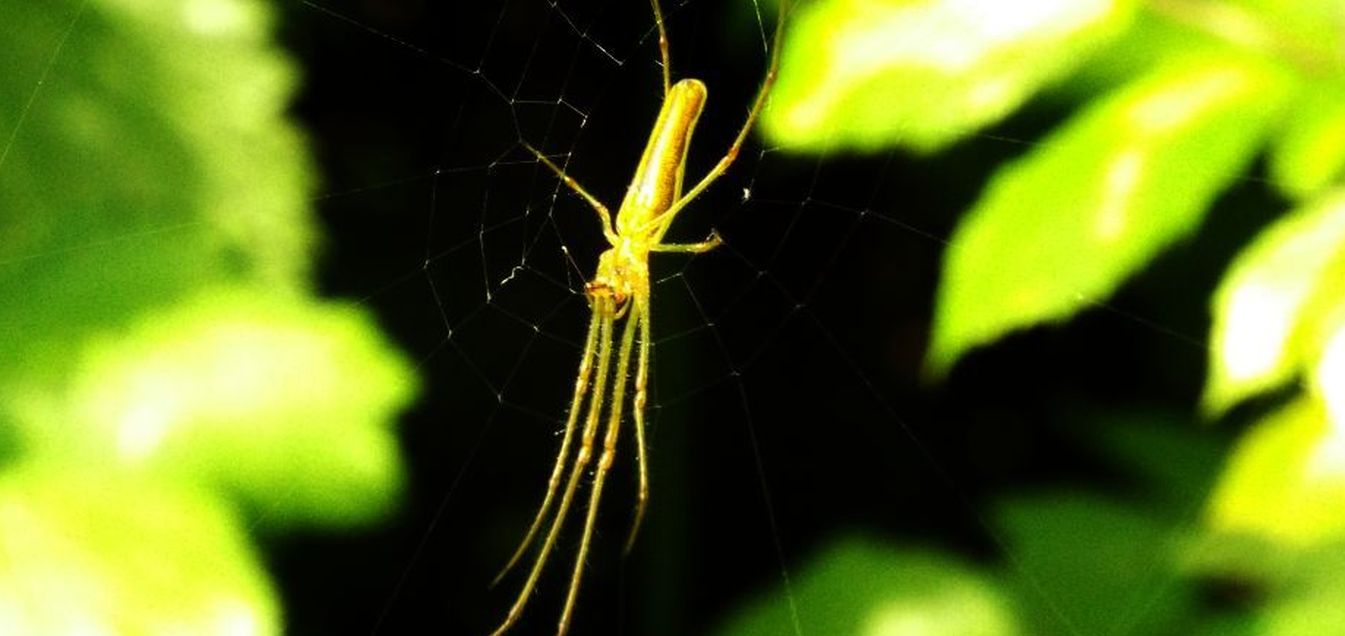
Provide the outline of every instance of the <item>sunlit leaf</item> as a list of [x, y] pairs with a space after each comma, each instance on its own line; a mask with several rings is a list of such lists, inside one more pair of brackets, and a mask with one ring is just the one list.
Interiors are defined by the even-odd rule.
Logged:
[[242, 498], [267, 523], [354, 523], [377, 516], [394, 502], [401, 480], [397, 447], [389, 424], [414, 393], [414, 376], [376, 331], [367, 315], [350, 306], [305, 303], [237, 292], [205, 295], [165, 313], [148, 317], [127, 332], [96, 343], [83, 353], [67, 388], [54, 396], [38, 391], [21, 397], [34, 457], [116, 471], [149, 471], [179, 482], [201, 483]]
[[1244, 436], [1228, 463], [1208, 507], [1208, 523], [1216, 530], [1228, 533], [1243, 533], [1261, 536], [1293, 545], [1305, 546], [1345, 536], [1345, 426], [1329, 422], [1325, 408], [1315, 396], [1302, 397], [1259, 422]]
[[17, 635], [188, 634], [206, 636], [258, 636], [281, 633], [278, 603], [243, 529], [227, 509], [191, 490], [168, 489], [161, 483], [83, 472], [52, 472], [26, 468], [8, 471], [0, 480], [0, 633]]
[[796, 613], [803, 633], [866, 636], [1009, 636], [1020, 633], [1008, 600], [983, 577], [953, 559], [925, 552], [901, 551], [866, 539], [849, 539], [834, 544], [796, 574], [790, 596], [779, 590], [749, 607], [715, 633], [725, 636], [774, 636], [796, 633], [793, 620]]
[[1345, 190], [1286, 216], [1265, 231], [1235, 259], [1215, 295], [1210, 368], [1203, 401], [1207, 410], [1216, 414], [1248, 396], [1286, 382], [1320, 354], [1323, 321], [1332, 313], [1345, 310], [1345, 207]]
[[1161, 14], [1156, 3], [1147, 2], [1142, 4], [1127, 29], [1100, 49], [1057, 89], [1060, 93], [1077, 98], [1089, 98], [1135, 79], [1171, 60], [1225, 54], [1229, 51], [1229, 43], [1195, 24], [1176, 21]]
[[1090, 106], [1025, 157], [1000, 170], [955, 233], [947, 253], [937, 301], [934, 333], [928, 362], [934, 372], [944, 372], [963, 352], [1025, 326], [1063, 320], [1107, 295], [1166, 246], [1197, 228], [1214, 196], [1251, 160], [1284, 96], [1278, 74], [1244, 61], [1223, 58], [1172, 64]]
[[1019, 580], [1020, 597], [1031, 603], [1025, 615], [1033, 622], [1030, 633], [1042, 636], [1053, 634], [1148, 634], [1177, 633], [1172, 627], [1184, 619], [1194, 601], [1192, 590], [1179, 581], [1173, 556], [1181, 538], [1172, 528], [1140, 511], [1088, 497], [1064, 494], [1014, 500], [1004, 504], [998, 517], [1014, 561], [1010, 573]]
[[21, 367], [0, 364], [0, 381], [17, 373], [59, 372], [59, 364], [84, 334], [117, 325], [139, 310], [162, 305], [200, 285], [220, 281], [254, 281], [279, 289], [307, 289], [313, 228], [308, 212], [309, 162], [295, 129], [283, 117], [296, 79], [292, 64], [272, 41], [273, 4], [254, 0], [5, 0], [0, 11], [0, 175], [0, 334], [0, 359], [29, 361]]
[[1278, 132], [1271, 146], [1269, 172], [1273, 184], [1286, 194], [1300, 199], [1305, 198], [1337, 182], [1345, 169], [1345, 86], [1326, 84], [1304, 92], [1294, 103], [1293, 110], [1286, 116], [1284, 129]]
[[[1335, 297], [1337, 301], [1333, 313], [1324, 321], [1330, 325], [1330, 333], [1323, 338], [1325, 343], [1319, 360], [1312, 370], [1310, 387], [1312, 394], [1323, 402], [1331, 427], [1345, 436], [1345, 293]], [[1345, 472], [1345, 454], [1342, 458], [1342, 471]], [[1345, 281], [1340, 281], [1341, 291], [1345, 291]], [[1341, 258], [1345, 261], [1345, 251]]]
[[[1097, 87], [1111, 85], [1129, 78], [1168, 59], [1196, 54], [1227, 54], [1233, 51], [1303, 72], [1310, 76], [1313, 86], [1309, 92], [1332, 92], [1328, 78], [1345, 70], [1345, 59], [1338, 54], [1345, 44], [1345, 30], [1341, 29], [1339, 0], [1220, 0], [1209, 2], [1144, 2], [1131, 27], [1096, 54], [1061, 88], [1068, 93], [1086, 95]], [[1298, 123], [1288, 117], [1291, 128]]]
[[762, 128], [771, 143], [815, 153], [844, 149], [869, 151], [900, 144], [919, 151], [934, 151], [1009, 114], [1044, 85], [1059, 78], [1086, 61], [1088, 54], [1124, 29], [1135, 7], [1131, 0], [1067, 0], [972, 3], [953, 0], [824, 0], [800, 6], [788, 24], [780, 76], [772, 96], [772, 107], [763, 115]]
[[1186, 15], [1186, 19], [1195, 22], [1204, 21], [1204, 27], [1242, 46], [1259, 50], [1266, 54], [1277, 56], [1294, 65], [1320, 76], [1330, 72], [1345, 72], [1345, 60], [1339, 56], [1345, 42], [1345, 32], [1343, 28], [1340, 0], [1226, 0], [1209, 6], [1195, 5], [1198, 10]]

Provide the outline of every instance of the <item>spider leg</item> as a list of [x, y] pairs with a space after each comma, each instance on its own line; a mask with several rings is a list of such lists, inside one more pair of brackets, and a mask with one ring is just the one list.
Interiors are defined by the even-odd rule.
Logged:
[[669, 41], [667, 36], [665, 24], [660, 5], [659, 0], [651, 0], [653, 12], [659, 36], [659, 43], [662, 66], [663, 87], [665, 97], [670, 92], [671, 84], [670, 57]]
[[582, 197], [598, 214], [604, 235], [611, 244], [615, 245], [617, 241], [617, 235], [613, 228], [612, 218], [608, 208], [588, 192], [547, 156], [526, 142], [520, 142], [531, 152], [573, 191]]
[[618, 356], [616, 374], [612, 394], [612, 399], [604, 436], [602, 453], [597, 464], [591, 487], [584, 527], [566, 599], [558, 626], [557, 636], [563, 636], [568, 628], [574, 609], [599, 506], [607, 475], [613, 463], [620, 427], [625, 391], [634, 339], [644, 308], [643, 304], [634, 317], [627, 320], [623, 332]]
[[666, 230], [667, 225], [676, 214], [724, 174], [737, 157], [747, 137], [764, 107], [771, 88], [775, 82], [779, 66], [784, 21], [788, 4], [787, 0], [780, 0], [778, 17], [771, 47], [771, 54], [765, 77], [758, 91], [744, 123], [726, 153], [706, 175], [694, 186], [677, 199], [668, 209], [647, 221], [644, 227], [649, 228], [659, 227], [658, 237]]
[[502, 624], [491, 635], [500, 636], [517, 622], [540, 577], [541, 572], [555, 544], [571, 506], [581, 477], [591, 459], [605, 394], [606, 382], [610, 374], [615, 309], [609, 296], [595, 299], [593, 311], [600, 316], [598, 339], [599, 343], [597, 374], [594, 384], [593, 395], [586, 412], [585, 423], [581, 436], [581, 445], [573, 463], [555, 515], [523, 587]]
[[524, 537], [511, 557], [491, 583], [492, 587], [498, 584], [501, 580], [517, 563], [533, 543], [554, 502], [569, 455], [578, 421], [587, 392], [593, 368], [593, 361], [598, 352], [597, 343], [599, 333], [603, 330], [603, 314], [595, 311], [590, 322], [575, 385], [572, 402], [565, 426], [563, 439], [554, 464], [544, 499]]
[[635, 380], [635, 393], [633, 401], [633, 413], [637, 447], [638, 469], [639, 476], [637, 502], [633, 520], [624, 549], [625, 553], [629, 554], [640, 529], [649, 498], [648, 473], [646, 450], [644, 414], [647, 400], [647, 388], [651, 346], [650, 331], [650, 314], [649, 303], [641, 303], [633, 318], [639, 322], [638, 334], [639, 348]]
[[690, 253], [697, 254], [707, 252], [721, 245], [723, 241], [717, 231], [712, 230], [708, 239], [701, 242], [687, 244], [665, 243], [658, 243], [650, 247], [650, 252], [673, 253]]

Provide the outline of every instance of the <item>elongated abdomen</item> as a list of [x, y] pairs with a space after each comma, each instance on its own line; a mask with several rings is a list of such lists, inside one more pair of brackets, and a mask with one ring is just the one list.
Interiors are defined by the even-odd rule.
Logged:
[[686, 153], [696, 124], [707, 98], [707, 89], [701, 81], [694, 79], [683, 79], [672, 86], [663, 103], [648, 142], [617, 216], [617, 232], [622, 235], [640, 226], [646, 221], [669, 207], [681, 195]]

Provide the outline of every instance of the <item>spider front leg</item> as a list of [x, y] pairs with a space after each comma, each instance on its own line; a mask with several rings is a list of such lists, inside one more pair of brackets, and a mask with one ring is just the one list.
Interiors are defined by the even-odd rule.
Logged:
[[738, 156], [749, 134], [766, 103], [767, 98], [776, 80], [780, 61], [780, 46], [782, 41], [783, 25], [786, 17], [788, 4], [787, 0], [780, 0], [779, 5], [776, 30], [770, 47], [771, 53], [765, 77], [749, 110], [745, 121], [725, 154], [708, 173], [701, 178], [694, 186], [679, 197], [665, 210], [650, 220], [649, 225], [655, 227], [669, 223], [684, 207], [697, 197], [725, 173]]
[[651, 341], [650, 334], [650, 311], [648, 302], [636, 309], [635, 320], [639, 321], [637, 337], [639, 347], [635, 381], [635, 392], [633, 400], [633, 415], [637, 446], [638, 472], [638, 487], [636, 508], [632, 524], [624, 549], [625, 554], [630, 553], [640, 529], [649, 498], [649, 486], [644, 414], [647, 401], [647, 390]]
[[502, 624], [491, 635], [501, 636], [515, 624], [536, 587], [543, 568], [556, 544], [562, 527], [572, 506], [579, 483], [593, 455], [607, 391], [607, 382], [611, 375], [616, 310], [610, 297], [595, 296], [592, 309], [598, 329], [595, 336], [598, 345], [596, 365], [587, 398], [588, 404], [583, 418], [584, 424], [579, 438], [580, 446], [571, 466], [557, 509], [522, 587]]
[[527, 532], [511, 557], [492, 582], [492, 587], [498, 584], [532, 546], [550, 511], [561, 483], [561, 479], [568, 461], [585, 400], [589, 393], [589, 385], [593, 374], [594, 362], [599, 356], [599, 334], [604, 333], [604, 316], [601, 312], [593, 311], [583, 351], [561, 445], [556, 457], [545, 496]]
[[661, 8], [658, 0], [651, 0], [652, 7], [659, 36], [659, 44], [662, 64], [663, 90], [665, 96], [669, 93], [671, 86], [670, 51], [668, 38]]
[[[558, 626], [558, 634], [565, 634], [571, 621], [579, 590], [606, 479], [614, 461], [622, 417], [629, 367], [634, 341], [641, 315], [646, 310], [643, 306], [636, 309], [634, 316], [626, 320], [617, 354], [616, 369], [609, 413], [603, 437], [601, 454], [598, 459], [591, 484], [584, 525], [566, 598]], [[592, 446], [592, 440], [586, 438], [580, 452], [586, 460]], [[580, 473], [576, 470], [575, 477]]]

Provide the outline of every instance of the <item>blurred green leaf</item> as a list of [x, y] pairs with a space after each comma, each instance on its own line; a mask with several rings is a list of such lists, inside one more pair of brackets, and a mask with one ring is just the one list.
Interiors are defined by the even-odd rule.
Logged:
[[[1326, 341], [1319, 361], [1312, 371], [1310, 386], [1313, 394], [1321, 399], [1324, 404], [1332, 431], [1338, 431], [1345, 439], [1345, 297], [1338, 297], [1339, 303], [1334, 307], [1335, 311], [1326, 322], [1331, 325], [1331, 332], [1323, 339]], [[1345, 456], [1342, 456], [1341, 470], [1345, 473]], [[1342, 250], [1342, 260], [1345, 261], [1345, 250]]]
[[748, 607], [716, 633], [726, 636], [776, 636], [795, 633], [793, 618], [795, 608], [804, 633], [845, 636], [1009, 636], [1020, 633], [1008, 600], [982, 576], [949, 557], [923, 552], [897, 550], [867, 539], [851, 538], [834, 543], [799, 572], [792, 589], [792, 597], [778, 590]]
[[1258, 620], [1255, 633], [1259, 636], [1315, 636], [1345, 633], [1345, 587], [1339, 577], [1333, 577], [1322, 585], [1314, 586], [1314, 592], [1273, 604]]
[[280, 634], [280, 614], [277, 601], [244, 532], [228, 510], [190, 490], [168, 488], [166, 484], [98, 473], [39, 470], [30, 466], [7, 472], [0, 480], [0, 633], [18, 635], [57, 634], [185, 634], [222, 636]]
[[127, 332], [96, 341], [79, 358], [68, 385], [52, 395], [39, 389], [13, 397], [24, 405], [22, 423], [35, 458], [120, 471], [154, 471], [176, 483], [204, 483], [241, 498], [269, 524], [311, 523], [350, 524], [379, 516], [394, 502], [401, 482], [398, 451], [389, 423], [415, 392], [415, 376], [378, 334], [368, 316], [353, 307], [333, 304], [302, 304], [293, 300], [238, 291], [204, 294], [168, 311], [147, 316]]
[[1345, 569], [1345, 544], [1335, 543], [1302, 554], [1296, 565], [1293, 580], [1272, 599], [1257, 620], [1255, 633], [1259, 636], [1310, 636], [1345, 633]]
[[1104, 450], [1138, 478], [1145, 501], [1153, 500], [1155, 505], [1145, 507], [1158, 515], [1187, 515], [1192, 508], [1205, 500], [1219, 472], [1225, 449], [1209, 428], [1196, 428], [1192, 417], [1186, 413], [1179, 414], [1157, 411], [1112, 412], [1098, 417], [1085, 428], [1088, 434], [1101, 436]]
[[1285, 116], [1285, 125], [1274, 138], [1270, 148], [1269, 174], [1274, 185], [1287, 195], [1299, 199], [1308, 198], [1338, 181], [1345, 167], [1345, 87], [1334, 82], [1319, 82], [1293, 102], [1293, 109]]
[[1177, 21], [1160, 13], [1156, 2], [1141, 3], [1129, 28], [1107, 43], [1058, 88], [1059, 92], [1071, 98], [1088, 98], [1130, 82], [1175, 59], [1189, 59], [1230, 54], [1230, 44], [1194, 24]]
[[1307, 546], [1345, 537], [1345, 438], [1344, 427], [1329, 425], [1324, 405], [1313, 396], [1304, 396], [1258, 422], [1243, 438], [1230, 458], [1208, 506], [1208, 524], [1218, 533], [1262, 536], [1290, 546]]
[[1132, 27], [1096, 54], [1063, 89], [1072, 94], [1089, 94], [1098, 87], [1115, 85], [1167, 60], [1195, 55], [1242, 55], [1289, 69], [1311, 78], [1316, 90], [1324, 78], [1342, 73], [1345, 60], [1338, 53], [1345, 44], [1345, 30], [1341, 29], [1339, 0], [1160, 0], [1143, 3]]
[[1173, 557], [1182, 537], [1174, 528], [1141, 512], [1098, 499], [1077, 495], [1060, 494], [1012, 500], [1002, 504], [998, 518], [1015, 565], [1013, 570], [1032, 625], [1029, 633], [1044, 636], [1051, 634], [1080, 634], [1143, 635], [1181, 633], [1176, 627], [1186, 621], [1194, 604], [1193, 592], [1178, 578]]
[[1338, 607], [1345, 601], [1341, 575], [1345, 570], [1345, 543], [1333, 542], [1313, 546], [1289, 545], [1262, 535], [1216, 532], [1205, 535], [1189, 552], [1191, 569], [1215, 581], [1236, 585], [1240, 589], [1242, 610], [1225, 614], [1224, 631], [1206, 630], [1199, 632], [1203, 636], [1280, 636], [1341, 633], [1343, 616]]
[[930, 153], [1007, 115], [1045, 85], [1060, 78], [1087, 60], [1088, 54], [1125, 29], [1134, 8], [1133, 0], [1066, 0], [971, 3], [948, 0], [905, 1], [883, 0], [827, 0], [801, 5], [789, 22], [779, 79], [773, 91], [771, 108], [762, 116], [762, 129], [770, 143], [810, 152], [842, 150], [875, 151], [895, 144]]
[[1262, 232], [1233, 262], [1213, 298], [1214, 323], [1211, 334], [1210, 371], [1202, 399], [1205, 410], [1218, 414], [1242, 399], [1284, 383], [1320, 357], [1328, 318], [1345, 310], [1345, 191], [1339, 191], [1293, 212]]
[[0, 359], [26, 361], [0, 367], [0, 382], [16, 375], [63, 374], [61, 363], [85, 334], [119, 325], [139, 311], [169, 303], [198, 286], [225, 281], [254, 281], [275, 289], [307, 290], [313, 238], [307, 203], [311, 165], [297, 132], [283, 117], [295, 80], [294, 67], [271, 40], [273, 7], [254, 0], [8, 0], [0, 5], [5, 34], [0, 40], [0, 218], [0, 333], [25, 335], [0, 339]]
[[1032, 324], [1063, 320], [1103, 298], [1162, 249], [1197, 227], [1213, 197], [1249, 162], [1286, 94], [1280, 75], [1241, 59], [1190, 60], [1167, 66], [1090, 106], [1025, 157], [1000, 170], [957, 230], [946, 255], [928, 361], [931, 370], [942, 374], [967, 350]]
[[236, 516], [241, 509], [254, 514], [248, 526], [345, 525], [369, 521], [393, 505], [403, 478], [389, 421], [416, 391], [414, 376], [360, 309], [310, 300], [313, 226], [307, 201], [311, 178], [307, 152], [285, 115], [294, 82], [293, 66], [272, 40], [273, 6], [256, 0], [13, 0], [0, 6], [0, 189], [0, 334], [0, 454], [8, 471], [0, 474], [0, 634], [271, 634], [280, 632], [280, 610]]
[[[1220, 2], [1190, 3], [1194, 11], [1188, 19], [1201, 20], [1224, 37], [1239, 44], [1282, 59], [1317, 76], [1345, 72], [1345, 60], [1339, 53], [1345, 45], [1345, 20], [1339, 0], [1224, 0]], [[1181, 3], [1163, 2], [1163, 6], [1181, 6]]]

